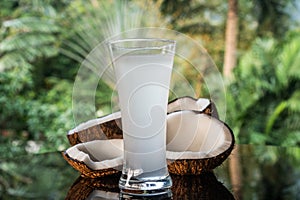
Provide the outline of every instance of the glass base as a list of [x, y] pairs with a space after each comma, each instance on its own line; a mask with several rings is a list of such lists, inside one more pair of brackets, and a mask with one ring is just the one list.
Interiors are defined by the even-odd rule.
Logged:
[[135, 178], [131, 177], [128, 181], [126, 174], [122, 173], [119, 183], [119, 187], [122, 195], [141, 196], [151, 196], [162, 195], [166, 196], [164, 194], [169, 195], [167, 194], [171, 195], [171, 193], [170, 189], [172, 185], [172, 181], [170, 176], [169, 175], [162, 177], [156, 177], [150, 178], [152, 177], [142, 178]]
[[135, 195], [123, 193], [120, 193], [119, 199], [122, 200], [140, 200], [138, 199], [145, 200], [172, 200], [172, 193], [171, 189], [168, 189], [166, 193], [153, 195]]

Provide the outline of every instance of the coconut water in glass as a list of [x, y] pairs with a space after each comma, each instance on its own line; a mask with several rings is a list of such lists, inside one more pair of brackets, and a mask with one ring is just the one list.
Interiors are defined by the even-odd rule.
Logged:
[[166, 123], [169, 88], [175, 49], [175, 41], [163, 39], [124, 39], [109, 42], [109, 46], [116, 78], [116, 82], [122, 119], [122, 126], [124, 142], [124, 160], [122, 173], [119, 184], [122, 193], [137, 195], [153, 195], [162, 194], [168, 192], [172, 184], [168, 171], [166, 160]]

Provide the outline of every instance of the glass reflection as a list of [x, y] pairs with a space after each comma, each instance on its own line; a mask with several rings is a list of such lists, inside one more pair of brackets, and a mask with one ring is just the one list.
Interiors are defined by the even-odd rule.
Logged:
[[191, 175], [189, 176], [171, 175], [173, 182], [173, 186], [168, 194], [149, 197], [141, 196], [131, 196], [119, 193], [118, 183], [120, 174], [93, 179], [89, 178], [79, 177], [74, 183], [70, 189], [67, 195], [66, 200], [84, 199], [88, 200], [113, 199], [153, 199], [157, 200], [178, 199], [187, 199], [192, 200], [205, 199], [209, 200], [230, 199], [234, 199], [233, 195], [230, 192], [216, 177], [213, 172], [208, 172], [200, 175], [194, 176]]
[[[79, 175], [78, 171], [74, 170], [63, 158], [59, 151], [54, 153], [27, 155], [10, 158], [0, 157], [0, 200], [33, 199], [75, 199], [80, 196], [81, 197], [76, 199], [85, 199], [99, 196], [103, 199], [113, 198], [119, 199], [118, 176], [114, 177], [106, 177], [100, 181], [96, 179], [86, 179], [82, 177], [76, 179]], [[300, 148], [293, 147], [260, 146], [254, 145], [239, 145], [239, 162], [241, 169], [241, 197], [243, 200], [262, 199], [300, 199]], [[204, 197], [214, 199], [208, 194], [212, 194], [216, 191], [210, 188], [217, 188], [231, 199], [229, 192], [234, 192], [229, 171], [229, 158], [222, 165], [214, 170], [214, 174], [206, 174], [199, 178], [198, 176], [187, 176], [185, 177], [172, 175], [174, 187], [172, 189], [172, 193], [173, 199], [187, 198], [192, 199]], [[213, 194], [216, 196], [220, 194]]]

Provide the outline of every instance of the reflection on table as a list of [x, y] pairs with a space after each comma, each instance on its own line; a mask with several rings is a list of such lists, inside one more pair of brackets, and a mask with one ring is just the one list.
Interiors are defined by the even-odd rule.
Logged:
[[[233, 152], [231, 156], [219, 167], [214, 170], [214, 173], [210, 172], [197, 176], [180, 176], [172, 175], [173, 182], [172, 193], [173, 199], [233, 199], [233, 197], [241, 199], [291, 199], [295, 200], [300, 199], [300, 148], [294, 147], [287, 148], [271, 146], [239, 145], [237, 152]], [[26, 155], [12, 159], [5, 159], [5, 157], [0, 155], [0, 199], [6, 200], [15, 199], [90, 199], [96, 200], [101, 199], [119, 199], [119, 191], [118, 184], [119, 174], [114, 176], [106, 177], [99, 179], [90, 179], [82, 177], [63, 159], [60, 152], [54, 152], [45, 154]], [[236, 172], [231, 170], [229, 159], [235, 158], [241, 172], [238, 177], [238, 181], [234, 180]]]
[[[171, 175], [173, 183], [173, 186], [170, 192], [172, 194], [151, 197], [147, 197], [147, 199], [213, 199], [217, 200], [222, 199], [234, 199], [233, 195], [230, 192], [221, 182], [219, 182], [213, 172], [207, 172], [200, 175], [195, 176], [191, 175], [187, 176]], [[101, 199], [119, 199], [120, 195], [119, 193], [118, 182], [121, 174], [94, 179], [80, 177], [76, 180], [70, 189], [67, 195], [66, 200], [84, 199], [92, 200]], [[126, 196], [123, 196], [123, 199], [128, 199], [131, 197], [126, 198]], [[141, 197], [140, 199], [145, 199], [145, 197]], [[172, 198], [168, 197], [172, 195]], [[133, 198], [137, 199], [138, 197]]]

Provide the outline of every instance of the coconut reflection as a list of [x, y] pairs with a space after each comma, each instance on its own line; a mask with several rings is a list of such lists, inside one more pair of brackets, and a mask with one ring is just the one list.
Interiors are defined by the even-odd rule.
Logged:
[[119, 199], [119, 189], [118, 184], [120, 177], [121, 173], [117, 174], [98, 178], [89, 178], [80, 176], [73, 184], [69, 190], [65, 199], [66, 200], [89, 200], [110, 199]]
[[219, 181], [218, 180], [213, 172], [205, 172], [201, 174], [196, 176], [196, 175], [185, 176], [175, 175], [172, 176], [173, 184], [172, 190], [173, 192], [173, 198], [174, 200], [185, 199], [195, 199], [220, 200], [220, 199], [227, 200], [234, 199], [234, 198], [231, 192]]
[[121, 194], [118, 186], [120, 174], [107, 176], [100, 178], [94, 178], [96, 179], [81, 177], [81, 176], [74, 182], [69, 191], [67, 195], [66, 200], [75, 200], [81, 199], [90, 200], [111, 199], [109, 200], [118, 199], [159, 199], [163, 200], [172, 199], [176, 200], [183, 199], [196, 200], [201, 199], [205, 200], [234, 199], [232, 194], [217, 178], [213, 172], [206, 172], [199, 175], [190, 175], [186, 176], [176, 175], [171, 175], [173, 182], [173, 186], [171, 189], [170, 193], [163, 195], [152, 197], [133, 197], [126, 195]]

